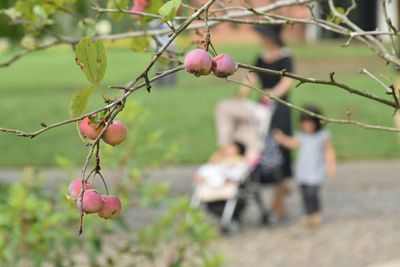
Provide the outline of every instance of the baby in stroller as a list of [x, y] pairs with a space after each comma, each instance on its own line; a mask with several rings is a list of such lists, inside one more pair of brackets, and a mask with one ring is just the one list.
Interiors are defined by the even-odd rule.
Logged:
[[258, 192], [251, 192], [248, 179], [259, 163], [260, 156], [264, 146], [265, 138], [268, 131], [272, 113], [272, 108], [268, 105], [264, 105], [244, 99], [239, 101], [236, 97], [228, 100], [221, 101], [217, 106], [215, 116], [217, 129], [218, 141], [220, 149], [211, 156], [206, 164], [202, 165], [194, 174], [195, 188], [192, 198], [192, 202], [193, 206], [198, 206], [203, 203], [212, 213], [220, 218], [220, 222], [222, 230], [231, 232], [232, 227], [236, 229], [239, 224], [241, 215], [245, 207], [247, 196], [252, 195], [256, 198], [256, 201], [260, 208], [262, 207]]
[[246, 149], [244, 145], [238, 141], [234, 141], [234, 142], [219, 150], [212, 154], [207, 163], [201, 166], [200, 167], [195, 174], [195, 179], [197, 183], [204, 183], [211, 187], [221, 187], [227, 183], [240, 181], [242, 177], [246, 171], [247, 167], [245, 159], [245, 155]]
[[[199, 167], [194, 176], [196, 187], [194, 197], [198, 197], [197, 201], [205, 203], [208, 210], [218, 217], [222, 217], [228, 200], [234, 198], [238, 193], [238, 188], [245, 178], [249, 170], [249, 168], [245, 156], [246, 152], [246, 148], [240, 141], [234, 141], [233, 143], [228, 145], [212, 154], [207, 163]], [[233, 208], [232, 213], [230, 216], [234, 223], [239, 223], [241, 212], [245, 206], [245, 200], [242, 198], [238, 198]]]

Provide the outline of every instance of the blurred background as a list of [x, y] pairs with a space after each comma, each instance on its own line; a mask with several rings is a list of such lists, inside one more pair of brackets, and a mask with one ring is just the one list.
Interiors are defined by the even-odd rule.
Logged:
[[[0, 262], [0, 266], [264, 266], [363, 266], [367, 267], [400, 266], [400, 237], [397, 233], [400, 226], [399, 136], [392, 133], [362, 129], [354, 126], [329, 124], [339, 163], [337, 177], [327, 180], [323, 194], [326, 217], [320, 228], [312, 230], [299, 228], [296, 223], [301, 214], [300, 202], [294, 184], [288, 200], [288, 219], [282, 224], [265, 227], [258, 225], [258, 214], [253, 204], [249, 204], [242, 229], [233, 236], [220, 236], [214, 220], [201, 210], [191, 208], [188, 201], [192, 188], [192, 175], [217, 147], [214, 120], [214, 107], [220, 101], [234, 95], [238, 86], [210, 76], [197, 78], [180, 71], [175, 85], [153, 86], [151, 94], [142, 89], [130, 96], [126, 109], [117, 117], [126, 123], [130, 135], [124, 146], [116, 148], [103, 145], [102, 164], [112, 192], [122, 195], [124, 207], [123, 217], [112, 222], [86, 216], [84, 236], [77, 236], [79, 213], [65, 198], [67, 184], [79, 174], [88, 150], [79, 137], [74, 124], [64, 125], [31, 139], [8, 134], [0, 134]], [[75, 62], [75, 54], [71, 47], [63, 45], [30, 54], [0, 70], [0, 126], [30, 131], [40, 128], [41, 123], [49, 124], [68, 118], [70, 98], [88, 83]], [[308, 77], [328, 79], [331, 72], [336, 72], [336, 80], [387, 98], [383, 89], [367, 76], [359, 73], [361, 67], [379, 75], [388, 84], [395, 84], [397, 72], [363, 45], [356, 42], [344, 48], [345, 39], [312, 26], [295, 25], [285, 27], [284, 36], [295, 63], [295, 73]], [[393, 109], [330, 86], [303, 84], [291, 90], [290, 101], [296, 104], [316, 103], [332, 118], [346, 118], [350, 112], [352, 118], [366, 123], [393, 126]], [[103, 86], [124, 84], [137, 75], [152, 57], [133, 39], [106, 42], [108, 66]], [[212, 29], [211, 34], [214, 46], [218, 53], [227, 53], [239, 63], [253, 64], [262, 47], [251, 27], [224, 23]], [[6, 61], [29, 41], [23, 27], [10, 25], [8, 17], [0, 12], [0, 62]], [[373, 30], [384, 26], [378, 1], [360, 0], [350, 18], [365, 30]], [[52, 30], [64, 36], [78, 39], [81, 33], [77, 20], [61, 12], [53, 17], [56, 22]], [[128, 16], [114, 23], [104, 15], [97, 20], [102, 22], [98, 29], [115, 33], [139, 29]], [[176, 40], [176, 51], [183, 52], [198, 35], [185, 33]], [[307, 8], [295, 6], [281, 11], [288, 16], [302, 18], [309, 16]], [[92, 15], [89, 1], [78, 1], [73, 5], [83, 18]], [[392, 1], [389, 9], [392, 20], [398, 25], [399, 1]], [[100, 97], [90, 99], [88, 111], [102, 106]], [[10, 8], [16, 1], [1, 0], [0, 8]], [[106, 94], [113, 98], [118, 92], [106, 88]], [[255, 1], [256, 6], [264, 6], [269, 1]], [[296, 127], [298, 115], [295, 111], [292, 124]], [[270, 199], [270, 188], [265, 188], [265, 197]], [[235, 78], [242, 78], [246, 73], [239, 71]], [[104, 7], [107, 1], [96, 1]], [[48, 38], [35, 35], [36, 40]], [[346, 5], [349, 1], [334, 1]], [[324, 15], [324, 0], [320, 6]]]

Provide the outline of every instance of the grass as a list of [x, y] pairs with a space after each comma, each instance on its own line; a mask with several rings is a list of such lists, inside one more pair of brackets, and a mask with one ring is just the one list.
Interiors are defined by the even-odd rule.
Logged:
[[[75, 64], [73, 52], [66, 47], [33, 54], [17, 62], [8, 68], [0, 69], [0, 126], [28, 130], [38, 129], [41, 122], [51, 123], [67, 118], [70, 99], [77, 89], [87, 84], [84, 75]], [[131, 98], [153, 113], [141, 131], [147, 134], [162, 128], [164, 135], [160, 141], [165, 145], [176, 143], [179, 147], [179, 153], [171, 163], [198, 163], [204, 161], [215, 148], [215, 131], [213, 121], [213, 108], [218, 101], [232, 95], [238, 87], [222, 80], [211, 77], [196, 78], [185, 73], [179, 73], [179, 85], [175, 88], [153, 88], [151, 95], [144, 91], [135, 93]], [[310, 46], [300, 45], [292, 47], [297, 63], [297, 71], [308, 76], [327, 77], [329, 72], [335, 70], [338, 74], [336, 78], [360, 88], [364, 88], [384, 97], [383, 90], [367, 77], [357, 73], [361, 66], [388, 76], [393, 76], [392, 70], [385, 66], [366, 49], [356, 46], [343, 49], [337, 44], [324, 43]], [[79, 163], [83, 160], [86, 150], [76, 133], [73, 125], [68, 125], [50, 131], [31, 140], [8, 134], [0, 134], [0, 167], [17, 167], [27, 165], [53, 166], [55, 156], [64, 155]], [[353, 118], [366, 122], [387, 125], [392, 125], [392, 110], [370, 101], [344, 92], [336, 88], [305, 84], [293, 90], [292, 99], [295, 104], [318, 103], [328, 115], [335, 117], [345, 117], [345, 109], [351, 108]], [[366, 159], [396, 157], [399, 148], [396, 134], [368, 130], [346, 125], [328, 125], [329, 129], [333, 132], [334, 142], [340, 159]], [[122, 49], [108, 49], [108, 68], [104, 85], [124, 83], [138, 73], [148, 59], [148, 55], [138, 54]], [[228, 46], [219, 50], [229, 53], [240, 62], [251, 63], [259, 49], [253, 46]], [[90, 104], [91, 109], [101, 105], [101, 101], [95, 97]], [[4, 60], [7, 55], [0, 55], [0, 61]], [[150, 156], [156, 158], [160, 155], [156, 153]], [[110, 96], [115, 92], [109, 91]]]

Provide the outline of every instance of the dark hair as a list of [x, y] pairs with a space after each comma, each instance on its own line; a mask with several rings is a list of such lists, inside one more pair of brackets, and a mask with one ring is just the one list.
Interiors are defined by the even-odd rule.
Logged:
[[[306, 121], [310, 121], [314, 123], [315, 125], [316, 132], [317, 132], [323, 128], [323, 124], [322, 124], [320, 119], [304, 112], [303, 111], [300, 115], [300, 119], [299, 117], [300, 122]], [[307, 105], [302, 107], [304, 108], [304, 109], [310, 112], [314, 113], [318, 115], [322, 115], [322, 114], [321, 110], [317, 107], [312, 105]]]
[[240, 155], [244, 156], [246, 152], [246, 146], [242, 143], [238, 141], [234, 141], [233, 144], [235, 145], [238, 150]]
[[253, 27], [256, 32], [260, 34], [263, 38], [267, 38], [276, 44], [281, 47], [284, 47], [285, 45], [281, 37], [282, 25], [256, 25]]

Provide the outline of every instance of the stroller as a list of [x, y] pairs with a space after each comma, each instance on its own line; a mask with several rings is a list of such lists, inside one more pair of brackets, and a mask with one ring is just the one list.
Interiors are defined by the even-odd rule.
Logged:
[[[218, 103], [215, 116], [217, 123], [217, 129], [219, 136], [221, 132], [227, 133], [226, 129], [231, 129], [229, 135], [231, 139], [227, 143], [233, 140], [240, 140], [244, 143], [249, 144], [259, 143], [258, 153], [253, 153], [245, 162], [245, 167], [241, 171], [233, 182], [226, 183], [221, 186], [215, 187], [205, 184], [194, 184], [194, 190], [191, 199], [192, 206], [196, 207], [205, 206], [210, 211], [220, 218], [219, 222], [221, 231], [225, 233], [233, 233], [238, 230], [241, 214], [250, 198], [254, 199], [261, 213], [263, 222], [267, 223], [269, 218], [267, 209], [263, 202], [261, 195], [261, 188], [258, 183], [261, 179], [261, 175], [263, 168], [260, 163], [263, 157], [267, 156], [266, 149], [272, 149], [267, 140], [272, 139], [267, 137], [268, 132], [273, 110], [271, 106], [263, 106], [259, 104], [245, 100], [242, 107], [232, 106], [231, 99]], [[221, 120], [228, 123], [233, 123], [234, 127], [219, 123]], [[249, 110], [247, 119], [243, 119], [243, 114]], [[242, 133], [250, 133], [254, 134], [243, 135]], [[239, 119], [235, 115], [237, 114], [241, 115]], [[254, 137], [257, 139], [255, 143]]]

